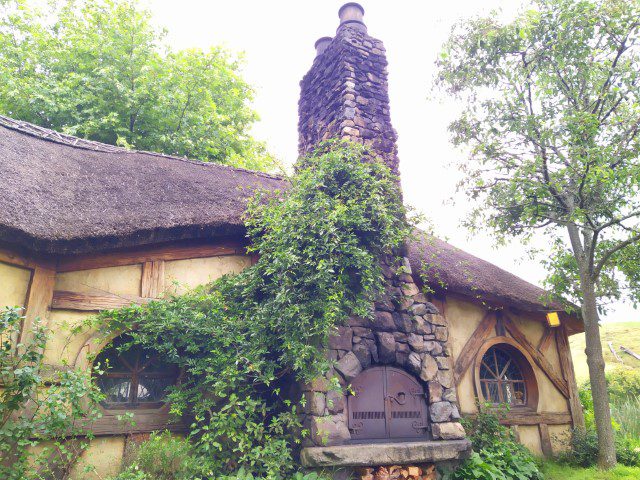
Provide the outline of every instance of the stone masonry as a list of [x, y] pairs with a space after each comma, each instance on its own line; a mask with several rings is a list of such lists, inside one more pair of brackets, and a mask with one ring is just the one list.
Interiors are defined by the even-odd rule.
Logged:
[[335, 368], [329, 372], [326, 379], [319, 379], [304, 387], [306, 402], [306, 426], [311, 433], [307, 445], [337, 445], [345, 443], [352, 438], [347, 426], [346, 395], [331, 389], [329, 379], [335, 376], [341, 385], [345, 386], [366, 368], [375, 365], [387, 365], [399, 367], [411, 373], [423, 383], [427, 395], [431, 439], [451, 440], [464, 438], [465, 433], [459, 422], [460, 417], [454, 384], [451, 355], [448, 343], [448, 329], [446, 320], [419, 290], [413, 280], [408, 262], [405, 257], [401, 270], [393, 267], [393, 258], [389, 256], [382, 261], [386, 284], [386, 294], [375, 303], [373, 319], [351, 317], [345, 326], [338, 327], [336, 334], [329, 339], [328, 352], [330, 358], [335, 361]]
[[[353, 317], [330, 338], [327, 348], [330, 359], [335, 360], [335, 367], [325, 377], [303, 387], [306, 400], [305, 423], [311, 434], [306, 441], [307, 446], [341, 445], [351, 440], [347, 419], [347, 396], [329, 388], [331, 377], [336, 377], [344, 388], [364, 369], [377, 365], [397, 366], [410, 373], [421, 382], [427, 392], [428, 428], [425, 439], [452, 440], [465, 438], [465, 433], [460, 423], [448, 338], [447, 321], [419, 290], [414, 281], [408, 259], [399, 251], [400, 265], [392, 255], [381, 259], [386, 285], [386, 294], [373, 305], [372, 319]], [[302, 156], [320, 142], [332, 138], [340, 138], [363, 144], [377, 157], [383, 160], [395, 174], [399, 173], [396, 141], [397, 136], [390, 119], [385, 49], [381, 41], [370, 37], [362, 20], [363, 8], [350, 2], [339, 11], [341, 22], [334, 39], [326, 37], [315, 43], [318, 53], [310, 70], [302, 80], [299, 107], [299, 152]]]

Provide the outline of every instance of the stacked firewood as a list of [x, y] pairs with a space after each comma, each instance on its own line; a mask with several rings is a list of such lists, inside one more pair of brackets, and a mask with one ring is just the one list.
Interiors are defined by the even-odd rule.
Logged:
[[359, 480], [436, 480], [436, 472], [435, 467], [432, 463], [431, 465], [417, 466], [394, 465], [392, 466], [382, 466], [374, 468], [359, 468], [357, 472]]

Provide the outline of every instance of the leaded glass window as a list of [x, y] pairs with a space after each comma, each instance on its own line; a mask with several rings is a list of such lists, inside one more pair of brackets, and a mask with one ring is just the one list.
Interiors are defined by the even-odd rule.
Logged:
[[100, 364], [103, 374], [97, 377], [97, 385], [106, 397], [103, 404], [106, 408], [157, 408], [163, 405], [169, 387], [175, 384], [178, 377], [178, 368], [161, 360], [153, 350], [144, 349], [138, 345], [126, 346], [126, 337], [120, 337], [96, 357], [96, 362]]
[[480, 382], [484, 399], [488, 402], [495, 404], [507, 404], [513, 406], [524, 406], [527, 402], [527, 392], [525, 379], [519, 366], [512, 354], [507, 350], [497, 345], [489, 348], [484, 355], [480, 367]]

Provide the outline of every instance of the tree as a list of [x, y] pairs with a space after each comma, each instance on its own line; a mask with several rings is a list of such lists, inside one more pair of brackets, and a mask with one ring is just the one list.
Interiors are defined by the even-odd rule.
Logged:
[[616, 462], [599, 330], [599, 316], [608, 301], [626, 295], [635, 302], [640, 298], [638, 265], [640, 233], [640, 135], [640, 62], [638, 44], [640, 32], [640, 3], [636, 0], [534, 0], [532, 9], [522, 11], [513, 21], [500, 23], [497, 15], [465, 21], [455, 27], [440, 57], [437, 85], [467, 102], [459, 118], [450, 125], [454, 144], [469, 147], [470, 157], [462, 187], [478, 203], [468, 223], [474, 227], [487, 227], [502, 239], [519, 236], [528, 239], [542, 232], [553, 247], [545, 254], [550, 271], [548, 282], [555, 292], [579, 304], [586, 334], [586, 348], [598, 435], [600, 467], [612, 467]]
[[164, 33], [151, 26], [151, 13], [140, 8], [136, 0], [58, 0], [52, 4], [51, 11], [43, 12], [31, 7], [27, 0], [0, 0], [0, 113], [36, 124], [93, 140], [198, 159], [259, 169], [272, 169], [275, 163], [262, 144], [251, 138], [247, 132], [258, 117], [248, 104], [254, 92], [240, 76], [240, 60], [222, 49], [173, 51], [162, 44]]

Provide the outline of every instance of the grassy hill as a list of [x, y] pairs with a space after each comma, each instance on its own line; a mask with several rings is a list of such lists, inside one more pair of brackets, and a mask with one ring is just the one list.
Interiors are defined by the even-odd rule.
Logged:
[[[640, 370], [640, 361], [633, 358], [629, 355], [618, 350], [621, 344], [640, 355], [640, 322], [621, 322], [619, 323], [605, 323], [601, 325], [601, 336], [604, 355], [607, 371], [620, 365], [609, 349], [608, 342], [612, 341], [614, 347], [624, 362], [624, 365]], [[578, 385], [588, 380], [588, 369], [586, 361], [585, 348], [585, 341], [584, 334], [570, 336], [570, 343]]]

